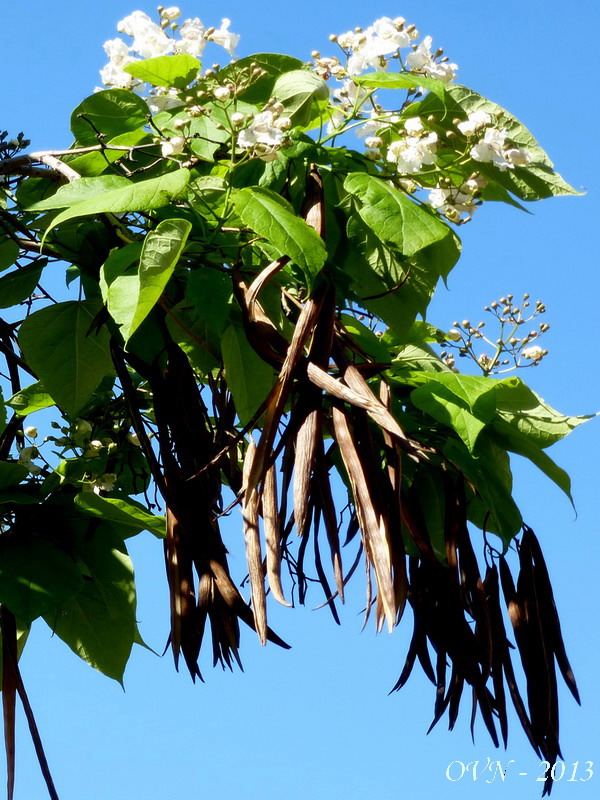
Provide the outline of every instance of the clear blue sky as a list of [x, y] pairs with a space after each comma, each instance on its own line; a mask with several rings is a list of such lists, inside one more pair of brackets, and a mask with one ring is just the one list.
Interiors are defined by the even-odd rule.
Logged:
[[[206, 685], [193, 686], [185, 674], [176, 675], [169, 655], [162, 659], [136, 647], [125, 677], [126, 691], [78, 660], [43, 624], [35, 625], [21, 665], [62, 800], [162, 800], [169, 797], [313, 800], [384, 800], [481, 797], [529, 800], [541, 793], [539, 761], [514, 723], [507, 752], [495, 751], [482, 730], [471, 744], [466, 707], [453, 734], [445, 731], [443, 720], [429, 737], [424, 736], [433, 712], [433, 688], [416, 674], [399, 695], [386, 696], [400, 672], [411, 631], [410, 613], [392, 637], [361, 629], [362, 596], [356, 589], [349, 598], [340, 630], [325, 610], [271, 608], [272, 625], [293, 645], [293, 650], [261, 649], [250, 632], [243, 634], [244, 673], [226, 674], [204, 665]], [[480, 319], [482, 306], [503, 294], [529, 292], [546, 303], [552, 329], [546, 340], [550, 355], [541, 366], [522, 375], [549, 403], [568, 414], [600, 411], [598, 356], [598, 258], [596, 242], [598, 199], [597, 33], [600, 19], [597, 3], [585, 0], [567, 4], [555, 0], [470, 4], [405, 0], [402, 4], [306, 1], [291, 5], [267, 1], [194, 4], [191, 0], [181, 5], [184, 14], [217, 25], [223, 15], [232, 18], [232, 29], [242, 35], [238, 55], [275, 50], [306, 58], [313, 48], [328, 52], [327, 37], [384, 15], [403, 16], [433, 38], [459, 66], [459, 81], [502, 104], [529, 126], [570, 184], [587, 191], [584, 196], [544, 201], [532, 207], [533, 216], [490, 204], [462, 231], [465, 256], [432, 306], [431, 321], [445, 328], [455, 319]], [[600, 543], [597, 507], [600, 442], [600, 423], [591, 421], [550, 452], [572, 474], [578, 518], [557, 488], [528, 468], [515, 464], [516, 495], [525, 517], [542, 541], [554, 584], [566, 640], [583, 699], [582, 710], [562, 691], [562, 739], [566, 763], [596, 761], [599, 773], [587, 783], [557, 784], [554, 797], [586, 799], [600, 797], [599, 581]], [[122, 0], [91, 2], [31, 0], [25, 5], [3, 3], [2, 79], [0, 83], [0, 129], [24, 130], [36, 149], [69, 146], [68, 112], [98, 84], [98, 70], [106, 62], [101, 44], [116, 35], [115, 23], [136, 7], [153, 14], [153, 7]], [[167, 635], [168, 605], [161, 546], [147, 533], [130, 542], [139, 584], [139, 625], [148, 643], [161, 652]], [[449, 762], [486, 758], [515, 759], [505, 784], [446, 780]], [[17, 799], [37, 800], [46, 794], [23, 722], [19, 723]], [[227, 532], [228, 542], [238, 541], [233, 568], [242, 573], [239, 520], [234, 517]]]

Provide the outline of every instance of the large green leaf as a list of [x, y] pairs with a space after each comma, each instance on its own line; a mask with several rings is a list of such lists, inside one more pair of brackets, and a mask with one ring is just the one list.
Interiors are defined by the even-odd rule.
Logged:
[[[417, 314], [424, 315], [440, 278], [451, 268], [459, 252], [449, 231], [446, 238], [429, 246], [409, 258], [383, 243], [356, 214], [348, 220], [347, 235], [341, 243], [334, 261], [343, 271], [344, 280], [351, 276], [353, 283], [352, 288], [361, 305], [380, 316], [397, 335], [403, 336], [413, 324]], [[441, 256], [438, 260], [435, 256], [436, 252]]]
[[551, 407], [520, 379], [515, 376], [495, 383], [496, 400], [498, 412], [501, 418], [515, 428], [537, 446], [544, 448], [549, 446], [562, 439], [578, 426], [590, 419], [594, 415], [573, 417], [563, 415]]
[[236, 209], [244, 224], [274, 247], [280, 255], [286, 255], [301, 268], [310, 282], [318, 273], [326, 261], [326, 249], [323, 241], [314, 229], [309, 226], [302, 218], [297, 216], [290, 205], [275, 193], [267, 189], [256, 187], [238, 190], [233, 196]]
[[353, 76], [352, 79], [355, 83], [369, 88], [392, 89], [416, 89], [420, 87], [424, 88], [438, 96], [443, 97], [446, 86], [442, 81], [419, 75], [415, 75], [407, 73], [396, 73], [378, 72], [359, 76]]
[[55, 217], [46, 233], [64, 222], [78, 217], [103, 213], [121, 213], [133, 211], [147, 211], [156, 209], [166, 205], [183, 191], [190, 178], [190, 171], [183, 168], [157, 177], [135, 182], [129, 182], [127, 186], [110, 190], [86, 200], [76, 203]]
[[69, 417], [74, 418], [91, 397], [93, 392], [104, 376], [112, 372], [112, 362], [109, 349], [109, 334], [104, 326], [98, 331], [90, 332], [90, 327], [102, 305], [96, 300], [70, 301], [49, 306], [34, 313], [22, 323], [19, 334], [19, 343], [27, 361], [43, 383], [44, 387], [56, 403]]
[[382, 243], [397, 249], [406, 256], [410, 256], [427, 247], [446, 238], [449, 230], [448, 226], [442, 222], [436, 214], [418, 205], [379, 177], [360, 172], [348, 175], [344, 182], [344, 189], [360, 201], [359, 212], [360, 216]]
[[34, 412], [54, 405], [54, 401], [51, 396], [47, 393], [42, 383], [38, 381], [26, 387], [12, 396], [6, 403], [20, 416], [25, 416]]
[[87, 514], [119, 526], [124, 539], [134, 535], [143, 530], [147, 530], [159, 538], [165, 538], [165, 517], [152, 514], [140, 504], [128, 498], [114, 497], [102, 497], [92, 492], [82, 492], [75, 496], [75, 504]]
[[241, 326], [229, 325], [223, 333], [221, 345], [227, 385], [233, 397], [237, 413], [241, 424], [246, 425], [266, 398], [273, 385], [273, 369], [257, 355], [250, 345]]
[[239, 97], [248, 103], [262, 105], [268, 101], [273, 95], [273, 87], [277, 78], [282, 74], [290, 71], [302, 69], [304, 66], [303, 62], [296, 58], [282, 54], [266, 53], [258, 53], [242, 59], [223, 68], [220, 72], [220, 80], [227, 80], [231, 79], [235, 82], [242, 70], [260, 68], [265, 73], [251, 83], [249, 87], [241, 92]]
[[127, 341], [148, 315], [159, 299], [175, 268], [180, 257], [192, 226], [189, 221], [182, 219], [170, 219], [161, 221], [156, 228], [147, 234], [141, 252], [138, 272], [120, 273], [111, 272], [114, 262], [105, 264], [102, 271], [103, 285], [107, 286], [105, 298], [110, 315], [121, 328], [122, 337]]
[[285, 114], [291, 117], [294, 124], [302, 126], [307, 125], [311, 117], [313, 102], [318, 101], [326, 101], [329, 97], [329, 90], [326, 83], [313, 72], [306, 69], [300, 69], [286, 72], [276, 79], [272, 92], [274, 99], [283, 104]]
[[30, 622], [56, 608], [66, 600], [80, 591], [83, 581], [77, 566], [70, 556], [47, 540], [37, 536], [20, 535], [0, 537], [0, 603], [4, 604], [16, 615], [25, 621]]
[[51, 196], [34, 203], [27, 208], [28, 211], [42, 211], [69, 207], [77, 203], [89, 200], [113, 190], [130, 187], [130, 181], [123, 176], [115, 175], [93, 177], [83, 177], [79, 179], [58, 187], [57, 191]]
[[79, 656], [97, 670], [122, 683], [123, 673], [136, 636], [136, 598], [133, 568], [124, 544], [114, 530], [113, 525], [93, 522], [88, 531], [76, 538], [73, 546], [85, 572], [81, 591], [61, 605], [57, 612], [44, 615], [44, 619], [53, 631]]
[[177, 54], [156, 57], [141, 61], [137, 61], [124, 65], [123, 70], [135, 77], [154, 86], [163, 87], [174, 87], [183, 89], [196, 79], [201, 68], [201, 64], [199, 60], [188, 54]]
[[0, 278], [0, 308], [7, 308], [20, 303], [31, 295], [38, 283], [45, 263], [33, 262]]
[[418, 377], [425, 382], [411, 393], [411, 400], [416, 407], [424, 411], [438, 421], [453, 428], [467, 446], [470, 452], [474, 451], [479, 435], [485, 426], [493, 420], [496, 408], [494, 386], [487, 378], [474, 376], [460, 375], [450, 372], [424, 372]]
[[98, 133], [104, 134], [105, 141], [112, 139], [117, 135], [136, 130], [146, 125], [149, 112], [146, 102], [140, 97], [132, 92], [123, 89], [113, 88], [94, 93], [75, 108], [71, 116], [71, 130], [79, 146], [98, 145]]

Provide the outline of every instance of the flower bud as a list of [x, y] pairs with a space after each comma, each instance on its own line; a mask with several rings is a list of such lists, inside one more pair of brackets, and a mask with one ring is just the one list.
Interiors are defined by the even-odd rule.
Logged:
[[28, 437], [33, 439], [37, 438], [38, 434], [38, 429], [34, 426], [29, 426], [24, 429], [24, 434]]

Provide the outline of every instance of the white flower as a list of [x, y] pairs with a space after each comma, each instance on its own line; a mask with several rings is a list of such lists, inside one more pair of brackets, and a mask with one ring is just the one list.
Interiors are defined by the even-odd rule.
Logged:
[[32, 463], [32, 459], [36, 458], [38, 454], [37, 447], [27, 447], [22, 449], [19, 453], [18, 463], [29, 471], [30, 474], [36, 475], [41, 472], [41, 468], [37, 464]]
[[24, 429], [24, 434], [29, 438], [35, 439], [38, 435], [38, 431], [36, 427], [32, 426], [29, 426]]
[[238, 112], [234, 112], [231, 116], [231, 120], [232, 124], [236, 127], [240, 127], [244, 123], [245, 117], [244, 113]]
[[240, 36], [231, 32], [228, 30], [231, 23], [230, 19], [224, 18], [221, 23], [221, 27], [213, 32], [210, 36], [210, 40], [221, 46], [232, 56], [234, 55], [234, 50], [239, 42]]
[[94, 493], [98, 494], [102, 491], [106, 491], [108, 492], [113, 491], [118, 477], [113, 473], [105, 473], [94, 480], [93, 489]]
[[419, 73], [431, 78], [439, 80], [445, 83], [451, 82], [455, 76], [458, 68], [456, 64], [445, 61], [439, 63], [434, 61], [434, 56], [431, 52], [432, 40], [432, 36], [426, 36], [420, 44], [410, 53], [406, 57], [406, 64], [413, 73]]
[[111, 40], [106, 41], [103, 46], [107, 56], [112, 63], [117, 66], [121, 66], [132, 61], [133, 60], [130, 54], [129, 48], [123, 40], [119, 38], [116, 38]]
[[404, 120], [404, 127], [406, 131], [410, 134], [416, 134], [421, 133], [424, 129], [422, 121], [419, 117], [412, 117]]
[[145, 98], [147, 104], [149, 109], [152, 114], [157, 114], [164, 111], [183, 106], [186, 104], [178, 97], [178, 91], [175, 87], [169, 89], [157, 89], [155, 94]]
[[456, 127], [467, 137], [473, 136], [478, 130], [491, 124], [492, 120], [491, 116], [488, 113], [481, 110], [477, 110], [468, 114], [468, 120], [458, 123]]
[[[140, 82], [137, 78], [123, 71], [122, 67], [110, 61], [107, 65], [100, 70], [101, 82], [106, 86], [127, 89], [131, 89], [138, 85]], [[130, 58], [127, 63], [134, 61], [136, 59]]]
[[201, 56], [206, 46], [206, 41], [204, 37], [205, 31], [205, 27], [198, 17], [185, 20], [179, 32], [182, 40], [175, 42], [175, 50], [179, 53], [185, 53], [197, 57]]
[[411, 42], [409, 35], [403, 30], [400, 29], [396, 22], [388, 17], [382, 17], [374, 22], [372, 26], [367, 29], [367, 34], [375, 34], [370, 44], [371, 51], [380, 55], [386, 55], [394, 52], [399, 49], [409, 47]]
[[255, 116], [250, 126], [240, 131], [238, 138], [238, 145], [245, 149], [249, 149], [258, 144], [266, 145], [273, 148], [278, 147], [282, 144], [284, 137], [284, 132], [275, 125], [275, 116], [272, 111], [263, 111]]
[[179, 8], [175, 6], [164, 8], [161, 12], [161, 17], [166, 20], [173, 21], [181, 16], [181, 12]]
[[358, 34], [352, 31], [349, 31], [345, 33], [337, 36], [337, 42], [341, 48], [345, 50], [354, 49], [359, 49], [361, 37], [365, 38], [363, 34]]
[[424, 39], [412, 52], [407, 55], [405, 60], [407, 65], [411, 71], [421, 71], [423, 68], [431, 63], [433, 57], [431, 53], [432, 37], [427, 35]]
[[529, 360], [536, 361], [540, 360], [544, 356], [544, 351], [542, 347], [536, 345], [523, 349], [522, 353], [522, 357]]
[[446, 189], [441, 187], [436, 187], [430, 191], [428, 196], [427, 203], [434, 208], [440, 208], [446, 205], [448, 198], [451, 193], [450, 189]]
[[166, 157], [182, 153], [185, 148], [185, 139], [180, 136], [175, 136], [167, 140], [163, 140], [161, 143], [161, 152], [163, 157]]
[[144, 59], [158, 57], [172, 52], [174, 48], [174, 43], [160, 26], [155, 23], [143, 12], [135, 11], [119, 22], [117, 27], [119, 31], [133, 37], [132, 50], [136, 52]]
[[437, 144], [438, 138], [436, 132], [431, 132], [422, 138], [408, 137], [393, 141], [390, 145], [386, 156], [387, 161], [395, 164], [398, 172], [405, 174], [418, 173], [424, 164], [430, 165], [434, 163], [434, 154]]
[[384, 143], [382, 137], [367, 137], [365, 140], [365, 147], [369, 149], [379, 149]]
[[432, 61], [430, 64], [425, 67], [425, 74], [427, 77], [439, 80], [444, 83], [449, 83], [456, 77], [456, 73], [458, 68], [457, 64], [448, 62], [443, 62], [437, 63]]
[[525, 166], [530, 163], [531, 159], [528, 153], [522, 148], [510, 148], [503, 153], [507, 161], [514, 166]]
[[505, 158], [503, 151], [507, 133], [506, 129], [489, 128], [486, 131], [483, 139], [471, 148], [470, 155], [475, 161], [493, 163], [502, 170], [513, 167], [513, 164]]
[[148, 15], [140, 11], [135, 11], [123, 19], [117, 24], [117, 30], [121, 33], [134, 37], [137, 35], [137, 32], [148, 26], [154, 24]]

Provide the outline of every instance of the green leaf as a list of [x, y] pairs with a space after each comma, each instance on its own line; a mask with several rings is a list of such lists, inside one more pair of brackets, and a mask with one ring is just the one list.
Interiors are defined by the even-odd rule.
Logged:
[[387, 363], [391, 361], [391, 356], [387, 348], [371, 329], [370, 329], [354, 317], [347, 314], [342, 314], [340, 320], [344, 327], [353, 339], [365, 352], [373, 357], [377, 361], [381, 363]]
[[486, 377], [460, 375], [450, 372], [436, 373], [424, 372], [418, 377], [426, 382], [411, 392], [411, 401], [418, 408], [424, 411], [438, 421], [453, 428], [467, 446], [470, 452], [474, 451], [479, 435], [485, 426], [493, 420], [496, 408], [494, 386]]
[[121, 683], [128, 658], [136, 636], [136, 600], [133, 568], [123, 541], [117, 536], [112, 525], [93, 522], [88, 531], [78, 537], [74, 543], [75, 552], [85, 571], [82, 589], [79, 593], [62, 604], [56, 613], [46, 614], [44, 619], [56, 635], [60, 637], [75, 653], [97, 670]]
[[515, 428], [533, 443], [542, 448], [546, 448], [560, 440], [581, 424], [593, 418], [594, 415], [573, 417], [563, 415], [548, 405], [519, 378], [513, 377], [495, 382], [496, 401], [498, 412], [501, 418]]
[[229, 325], [223, 333], [221, 345], [227, 385], [233, 397], [236, 409], [241, 425], [246, 425], [266, 398], [273, 385], [274, 377], [273, 369], [260, 358], [249, 344], [242, 327], [235, 325]]
[[284, 106], [284, 113], [291, 118], [294, 125], [305, 126], [310, 121], [313, 102], [318, 101], [325, 101], [329, 99], [329, 90], [326, 83], [313, 72], [306, 69], [300, 69], [286, 72], [276, 79], [272, 92], [274, 98]]
[[17, 485], [28, 476], [28, 471], [24, 466], [14, 461], [0, 461], [0, 490]]
[[196, 79], [201, 68], [201, 64], [199, 60], [188, 54], [176, 54], [157, 57], [125, 64], [123, 70], [133, 76], [154, 86], [165, 87], [174, 87], [183, 89]]
[[0, 240], [0, 271], [2, 271], [15, 263], [19, 255], [19, 247], [16, 242], [9, 238]]
[[10, 398], [6, 403], [20, 416], [25, 416], [36, 411], [49, 407], [55, 404], [53, 399], [46, 391], [42, 383], [38, 381], [21, 390]]
[[7, 308], [20, 303], [30, 296], [39, 282], [42, 270], [46, 263], [33, 262], [0, 278], [0, 308]]
[[190, 179], [190, 171], [183, 168], [159, 176], [134, 183], [130, 182], [125, 186], [105, 192], [90, 199], [76, 203], [55, 217], [45, 235], [54, 228], [64, 222], [78, 217], [103, 213], [121, 213], [133, 211], [145, 211], [157, 209], [170, 203], [172, 199], [181, 193]]
[[538, 444], [526, 435], [517, 430], [508, 422], [496, 419], [493, 424], [493, 429], [500, 444], [508, 450], [529, 459], [535, 465], [562, 490], [573, 504], [573, 499], [571, 493], [571, 481], [568, 473], [557, 465], [544, 451]]
[[113, 88], [94, 93], [75, 108], [71, 116], [71, 130], [79, 146], [98, 145], [98, 133], [104, 134], [105, 141], [110, 140], [121, 134], [142, 128], [146, 125], [149, 112], [148, 106], [142, 98], [130, 91], [123, 89]]
[[92, 199], [109, 191], [130, 187], [130, 181], [123, 176], [115, 175], [94, 177], [83, 177], [59, 187], [53, 195], [40, 201], [34, 203], [28, 207], [26, 211], [41, 211], [65, 208], [74, 204]]
[[175, 268], [180, 257], [192, 226], [189, 221], [182, 219], [168, 219], [159, 223], [155, 230], [151, 231], [146, 235], [140, 257], [139, 271], [135, 274], [116, 276], [109, 274], [111, 270], [106, 268], [108, 263], [104, 265], [102, 275], [107, 288], [106, 300], [109, 312], [120, 327], [126, 343], [158, 301]]
[[158, 538], [164, 538], [166, 521], [164, 517], [152, 514], [140, 504], [128, 498], [112, 497], [102, 497], [92, 492], [82, 492], [75, 496], [75, 504], [86, 513], [124, 528], [121, 532], [127, 534], [122, 538], [127, 538], [138, 533], [143, 530], [147, 530]]
[[[187, 133], [189, 137], [189, 146], [192, 152], [200, 158], [206, 161], [212, 162], [216, 152], [222, 144], [230, 139], [230, 135], [226, 129], [216, 127], [217, 120], [213, 119], [213, 115], [207, 116], [203, 116], [192, 118], [185, 116], [185, 120], [189, 123]], [[231, 126], [228, 121], [226, 127]]]
[[221, 80], [236, 80], [243, 70], [254, 69], [255, 65], [266, 73], [251, 83], [249, 87], [241, 92], [239, 97], [249, 104], [262, 105], [268, 101], [273, 95], [273, 89], [276, 79], [283, 73], [301, 69], [305, 66], [303, 62], [296, 58], [282, 54], [264, 53], [251, 55], [223, 68], [219, 73]]
[[508, 455], [505, 449], [497, 446], [485, 431], [479, 438], [476, 454], [470, 453], [465, 445], [453, 437], [449, 438], [443, 448], [444, 455], [457, 466], [478, 493], [469, 500], [468, 511], [469, 519], [478, 526], [499, 535], [507, 545], [520, 530], [522, 526], [521, 514], [512, 497], [512, 477]]
[[406, 73], [394, 73], [378, 72], [360, 76], [352, 76], [352, 79], [356, 84], [370, 88], [391, 89], [414, 89], [421, 87], [433, 93], [442, 99], [447, 85], [438, 80], [419, 75], [415, 75]]
[[[100, 175], [111, 167], [113, 163], [119, 159], [128, 157], [129, 150], [111, 149], [116, 147], [129, 148], [142, 144], [147, 144], [149, 150], [157, 145], [150, 134], [142, 128], [133, 131], [129, 131], [102, 142], [112, 147], [98, 151], [94, 151], [80, 155], [64, 157], [68, 164], [83, 177], [92, 177]], [[142, 166], [143, 158], [139, 152], [136, 157], [136, 162]]]
[[27, 622], [31, 622], [38, 617], [51, 611], [80, 590], [83, 582], [81, 575], [74, 561], [63, 551], [44, 538], [20, 534], [16, 536], [0, 536], [0, 602], [5, 605], [16, 615]]
[[304, 273], [310, 284], [323, 266], [326, 259], [326, 249], [323, 241], [314, 229], [309, 226], [302, 218], [297, 216], [290, 205], [275, 193], [267, 189], [256, 187], [238, 190], [233, 196], [235, 207], [244, 224], [274, 247], [280, 255], [287, 255]]
[[[446, 240], [453, 242], [451, 231], [445, 239], [430, 245], [409, 258], [384, 244], [362, 220], [358, 215], [349, 219], [347, 225], [347, 235], [341, 244], [340, 251], [333, 260], [353, 282], [353, 289], [361, 305], [381, 317], [397, 336], [403, 337], [414, 322], [417, 314], [424, 315], [443, 271], [449, 270], [459, 251], [455, 245], [446, 246]], [[439, 251], [440, 259], [434, 257]]]
[[437, 216], [410, 200], [400, 191], [391, 186], [379, 177], [363, 173], [352, 173], [344, 180], [344, 189], [360, 201], [359, 214], [364, 221], [384, 244], [396, 248], [406, 256], [410, 256], [430, 245], [447, 238], [449, 229]]
[[45, 389], [55, 402], [72, 420], [89, 400], [102, 378], [113, 370], [109, 347], [109, 334], [105, 327], [88, 334], [91, 325], [102, 305], [96, 300], [70, 301], [49, 306], [32, 314], [22, 323], [19, 334], [19, 343], [27, 361], [41, 380]]

